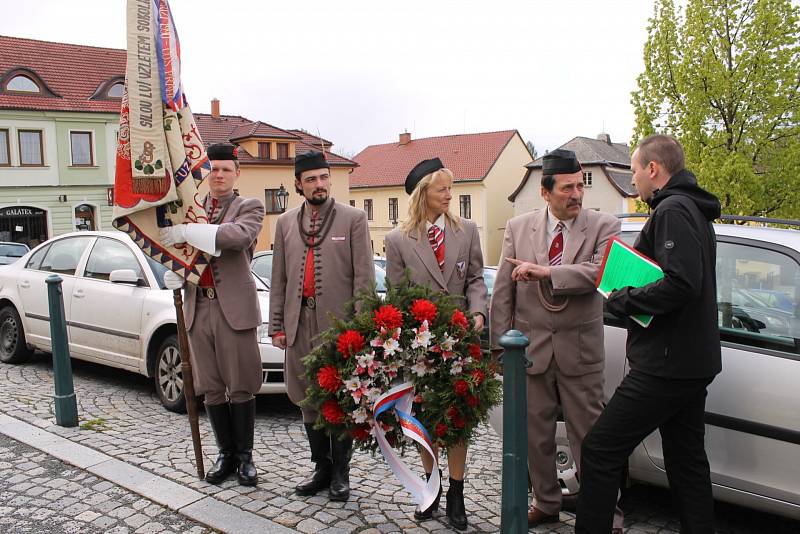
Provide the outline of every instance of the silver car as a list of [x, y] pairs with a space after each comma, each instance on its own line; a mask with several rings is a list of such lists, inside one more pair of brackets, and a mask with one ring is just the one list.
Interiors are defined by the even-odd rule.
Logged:
[[[715, 224], [718, 246], [717, 253], [718, 313], [721, 337], [723, 369], [709, 387], [706, 408], [706, 444], [715, 499], [793, 518], [800, 519], [800, 350], [800, 231], [767, 227]], [[605, 313], [605, 395], [610, 398], [628, 369], [625, 353], [626, 332], [624, 321]], [[660, 437], [656, 431], [646, 438], [629, 458], [629, 479], [668, 487]], [[557, 466], [563, 493], [568, 500], [577, 493], [579, 486], [564, 424], [560, 421], [557, 432]], [[622, 239], [632, 245], [643, 223], [622, 223]], [[494, 410], [492, 424], [502, 434], [500, 411]]]

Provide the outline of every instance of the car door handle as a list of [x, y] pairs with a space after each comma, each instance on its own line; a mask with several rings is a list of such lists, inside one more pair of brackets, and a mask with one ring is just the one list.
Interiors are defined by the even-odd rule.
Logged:
[[20, 287], [26, 289], [30, 288], [30, 282], [26, 280], [20, 282]]
[[84, 298], [85, 296], [85, 292], [84, 294], [83, 290], [76, 290], [73, 294], [74, 297], [77, 298]]

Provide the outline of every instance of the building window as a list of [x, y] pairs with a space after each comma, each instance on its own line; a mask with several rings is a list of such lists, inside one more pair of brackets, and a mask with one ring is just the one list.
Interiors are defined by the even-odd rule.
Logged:
[[398, 198], [389, 198], [389, 220], [392, 222], [396, 222], [398, 219]]
[[94, 166], [93, 155], [92, 132], [70, 132], [71, 158], [71, 162], [72, 166]]
[[9, 132], [6, 128], [0, 131], [0, 166], [10, 166], [10, 153]]
[[277, 159], [289, 159], [289, 143], [277, 143]]
[[40, 87], [29, 77], [22, 75], [18, 75], [11, 79], [6, 85], [6, 90], [9, 91], [36, 93], [40, 93], [41, 91]]
[[261, 159], [270, 159], [270, 143], [266, 142], [258, 142], [258, 157]]
[[43, 166], [43, 152], [42, 131], [38, 130], [18, 130], [19, 142], [20, 166]]
[[366, 212], [367, 216], [367, 220], [372, 221], [373, 219], [373, 204], [372, 199], [365, 199], [364, 202], [364, 211]]
[[356, 205], [356, 201], [355, 199], [351, 199], [349, 200], [350, 206], [355, 207]]
[[592, 185], [592, 172], [590, 171], [588, 172], [583, 172], [583, 182], [585, 187], [591, 187]]
[[279, 198], [278, 195], [279, 189], [265, 189], [265, 204], [266, 214], [279, 214], [286, 210], [280, 210]]
[[112, 85], [109, 89], [107, 93], [108, 98], [122, 98], [124, 91], [124, 82], [119, 82]]
[[459, 199], [460, 209], [460, 217], [467, 219], [471, 219], [471, 195], [460, 195]]

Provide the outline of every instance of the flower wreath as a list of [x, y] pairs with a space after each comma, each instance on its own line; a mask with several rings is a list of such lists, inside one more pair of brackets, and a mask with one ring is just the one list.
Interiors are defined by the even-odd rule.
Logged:
[[[489, 409], [499, 402], [501, 386], [487, 351], [482, 351], [472, 317], [459, 309], [464, 299], [410, 283], [407, 274], [399, 284], [388, 283], [386, 298], [382, 300], [374, 291], [361, 293], [350, 305], [352, 320], [338, 320], [321, 335], [321, 342], [304, 360], [309, 384], [305, 403], [320, 412], [316, 426], [332, 433], [350, 432], [361, 449], [375, 450], [378, 445], [373, 430], [374, 424], [380, 424], [389, 445], [403, 449], [407, 443], [397, 415], [393, 410], [382, 411], [375, 421], [373, 410], [376, 400], [400, 382], [412, 382], [414, 389], [412, 415], [426, 429], [433, 444], [442, 447], [470, 442], [477, 425], [487, 420]], [[355, 313], [356, 303], [360, 311]]]

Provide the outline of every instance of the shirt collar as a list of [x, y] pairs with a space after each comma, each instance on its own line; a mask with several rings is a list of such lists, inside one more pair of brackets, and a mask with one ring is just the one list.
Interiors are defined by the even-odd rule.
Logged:
[[553, 214], [548, 205], [547, 212], [547, 224], [548, 232], [552, 233], [556, 233], [556, 228], [559, 221], [564, 224], [564, 231], [569, 232], [574, 224], [575, 218], [561, 221]]
[[428, 230], [434, 225], [438, 226], [441, 230], [445, 231], [445, 216], [446, 215], [442, 214], [433, 222], [435, 223], [430, 223], [430, 222], [426, 220], [426, 231]]

